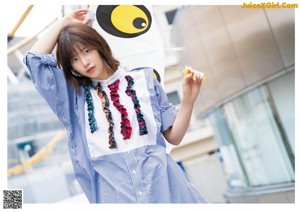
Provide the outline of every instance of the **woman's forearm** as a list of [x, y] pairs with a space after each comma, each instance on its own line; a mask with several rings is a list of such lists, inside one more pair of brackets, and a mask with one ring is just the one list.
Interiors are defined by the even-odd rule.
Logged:
[[194, 104], [197, 97], [199, 93], [201, 85], [203, 78], [203, 74], [202, 74], [198, 71], [190, 67], [189, 72], [189, 73], [184, 76], [183, 85], [183, 100], [176, 118], [173, 124], [169, 129], [164, 132], [163, 133], [168, 142], [174, 145], [179, 145], [182, 140], [188, 128], [192, 113]]
[[51, 53], [53, 50], [57, 42], [58, 37], [61, 30], [67, 24], [69, 20], [68, 17], [63, 17], [61, 18], [60, 18], [56, 21], [48, 28], [42, 33], [42, 37], [37, 41], [31, 49], [31, 51], [35, 52], [44, 53]]
[[51, 53], [53, 50], [57, 42], [59, 34], [63, 27], [67, 26], [70, 23], [74, 21], [83, 23], [84, 24], [88, 24], [90, 20], [87, 14], [89, 10], [87, 9], [78, 9], [80, 10], [73, 11], [69, 14], [68, 14], [64, 17], [60, 18], [56, 21], [47, 29], [43, 32], [43, 36], [39, 39], [31, 49], [31, 51], [42, 53]]
[[191, 117], [191, 116], [193, 109], [193, 103], [188, 103], [190, 102], [183, 101], [181, 105], [175, 120], [172, 127], [171, 127], [163, 133], [168, 142], [174, 145], [179, 145], [183, 138], [188, 128]]

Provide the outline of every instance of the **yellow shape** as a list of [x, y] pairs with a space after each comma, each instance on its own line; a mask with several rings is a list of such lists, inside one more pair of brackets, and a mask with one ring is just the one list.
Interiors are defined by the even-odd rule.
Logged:
[[[189, 70], [193, 69], [189, 66], [185, 65], [185, 67], [182, 71], [184, 75], [190, 74], [192, 72]], [[205, 75], [204, 77], [205, 73], [201, 72], [200, 71], [202, 80], [205, 80]]]
[[[114, 9], [111, 15], [111, 20], [113, 24], [116, 28], [122, 32], [130, 34], [141, 32], [145, 29], [146, 29], [149, 23], [148, 17], [147, 16], [144, 11], [137, 7], [133, 5], [120, 5]], [[133, 23], [136, 18], [139, 18], [144, 20], [143, 24], [145, 24], [140, 28], [136, 28]]]

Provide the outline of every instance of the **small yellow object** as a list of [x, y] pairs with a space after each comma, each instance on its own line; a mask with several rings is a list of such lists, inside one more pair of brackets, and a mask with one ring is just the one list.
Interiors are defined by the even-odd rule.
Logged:
[[[184, 75], [190, 74], [192, 72], [190, 71], [192, 68], [186, 65], [185, 66], [185, 67], [182, 71]], [[201, 74], [202, 81], [203, 80], [205, 80], [205, 75], [204, 77], [205, 73], [200, 72]], [[193, 78], [193, 73], [192, 76]]]
[[205, 80], [205, 76], [204, 75], [206, 74], [201, 72], [202, 75], [201, 76], [202, 80]]
[[186, 65], [185, 66], [185, 67], [182, 71], [184, 75], [186, 75], [190, 73], [190, 70], [192, 68]]

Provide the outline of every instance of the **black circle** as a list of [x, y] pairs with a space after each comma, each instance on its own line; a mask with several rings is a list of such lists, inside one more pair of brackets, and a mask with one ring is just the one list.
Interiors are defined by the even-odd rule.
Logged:
[[143, 18], [137, 17], [139, 18], [135, 18], [133, 22], [133, 24], [136, 28], [141, 29], [145, 28], [146, 24], [146, 22]]

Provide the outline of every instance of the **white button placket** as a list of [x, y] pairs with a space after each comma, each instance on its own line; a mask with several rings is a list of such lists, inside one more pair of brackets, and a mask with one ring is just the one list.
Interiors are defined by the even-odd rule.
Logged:
[[140, 203], [149, 203], [149, 199], [148, 199], [146, 194], [144, 190], [145, 189], [143, 183], [142, 178], [139, 172], [138, 166], [135, 157], [135, 152], [133, 151], [128, 151], [124, 153], [125, 159], [128, 167], [128, 171], [130, 175], [132, 182], [134, 191], [136, 195], [137, 201]]

